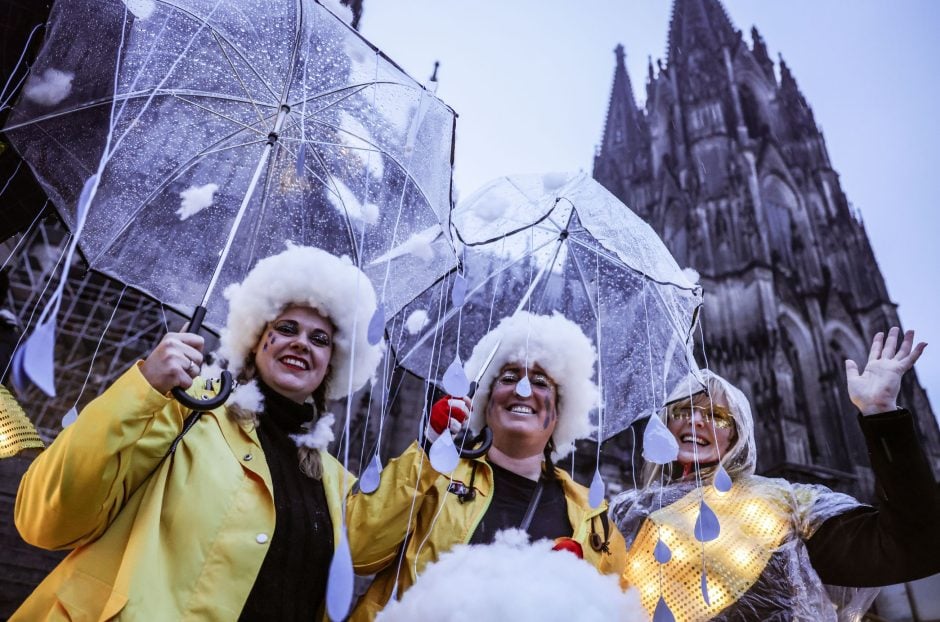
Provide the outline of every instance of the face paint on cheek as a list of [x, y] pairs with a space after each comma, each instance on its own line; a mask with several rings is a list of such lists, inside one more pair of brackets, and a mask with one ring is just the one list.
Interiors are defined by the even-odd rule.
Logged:
[[547, 409], [546, 414], [543, 423], [543, 429], [547, 429], [552, 421], [557, 417], [557, 410], [552, 400], [548, 400], [547, 405], [546, 403]]

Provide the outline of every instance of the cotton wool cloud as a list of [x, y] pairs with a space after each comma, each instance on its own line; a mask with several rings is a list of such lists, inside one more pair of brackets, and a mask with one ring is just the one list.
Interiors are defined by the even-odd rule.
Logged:
[[214, 198], [214, 194], [220, 187], [214, 183], [209, 183], [202, 186], [191, 186], [180, 193], [181, 199], [181, 206], [176, 212], [182, 222], [211, 206]]
[[42, 74], [33, 74], [26, 83], [23, 92], [26, 98], [39, 104], [49, 106], [53, 106], [58, 104], [68, 97], [72, 89], [73, 73], [52, 68], [46, 68]]

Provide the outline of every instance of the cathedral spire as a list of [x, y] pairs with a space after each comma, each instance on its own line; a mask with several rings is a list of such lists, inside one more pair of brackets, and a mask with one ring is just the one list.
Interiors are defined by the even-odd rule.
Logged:
[[616, 65], [601, 150], [611, 152], [624, 150], [632, 152], [643, 147], [643, 118], [637, 107], [630, 78], [625, 62], [625, 54], [623, 46], [618, 44], [614, 51], [616, 56]]
[[781, 55], [779, 61], [780, 72], [779, 99], [784, 116], [788, 121], [791, 137], [798, 138], [819, 134], [812, 110], [808, 104], [788, 66]]
[[774, 69], [774, 64], [768, 53], [766, 45], [756, 26], [751, 28], [752, 48], [752, 52], [755, 59], [764, 72], [768, 79], [775, 82]]
[[671, 66], [694, 50], [700, 50], [713, 53], [719, 51], [722, 46], [732, 46], [738, 35], [723, 7], [718, 0], [674, 0], [669, 31], [667, 62]]

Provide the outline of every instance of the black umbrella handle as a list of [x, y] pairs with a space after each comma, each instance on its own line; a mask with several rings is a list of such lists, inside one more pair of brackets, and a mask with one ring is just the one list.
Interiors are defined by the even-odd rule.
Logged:
[[462, 440], [458, 445], [464, 447], [458, 451], [461, 458], [473, 460], [480, 458], [486, 454], [492, 445], [493, 437], [492, 430], [486, 425], [477, 436], [471, 439], [465, 438], [470, 434], [469, 427], [466, 431]]
[[[172, 388], [172, 394], [179, 403], [194, 411], [210, 411], [223, 405], [227, 400], [233, 388], [234, 383], [231, 373], [227, 370], [223, 370], [221, 374], [221, 383], [218, 394], [208, 399], [200, 400], [188, 394], [180, 387]], [[200, 305], [195, 308], [187, 330], [190, 334], [197, 334], [200, 330], [207, 311], [205, 307]]]

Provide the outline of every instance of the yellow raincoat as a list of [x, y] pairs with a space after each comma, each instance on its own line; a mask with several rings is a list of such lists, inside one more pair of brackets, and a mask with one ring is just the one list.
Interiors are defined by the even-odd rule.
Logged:
[[[135, 365], [82, 411], [77, 421], [61, 433], [54, 443], [33, 462], [21, 482], [15, 508], [15, 524], [26, 542], [48, 549], [74, 549], [40, 585], [13, 616], [12, 621], [65, 620], [237, 620], [263, 562], [275, 525], [275, 510], [270, 473], [255, 430], [239, 426], [221, 408], [204, 414], [169, 458], [163, 459], [189, 412], [151, 387]], [[340, 491], [343, 481], [350, 488], [354, 481], [334, 458], [322, 451], [323, 481], [336, 543], [340, 541], [341, 507], [348, 491]]]
[[[373, 619], [389, 600], [397, 579], [399, 596], [409, 588], [427, 565], [455, 546], [469, 541], [492, 500], [493, 472], [485, 459], [461, 460], [450, 477], [439, 474], [431, 466], [420, 446], [415, 443], [383, 469], [381, 485], [372, 495], [359, 493], [350, 498], [347, 517], [355, 569], [358, 574], [379, 574], [355, 608], [350, 619], [355, 622]], [[625, 565], [625, 542], [613, 522], [609, 522], [607, 552], [595, 551], [589, 543], [592, 532], [604, 537], [604, 523], [601, 517], [607, 513], [607, 503], [595, 509], [590, 507], [586, 488], [575, 482], [562, 470], [555, 468], [567, 500], [568, 516], [573, 529], [572, 537], [582, 546], [585, 560], [605, 573], [621, 574]], [[479, 462], [473, 484], [477, 497], [462, 504], [454, 492], [462, 485], [469, 486], [473, 462]], [[405, 555], [399, 572], [398, 561], [400, 548], [405, 541]]]

